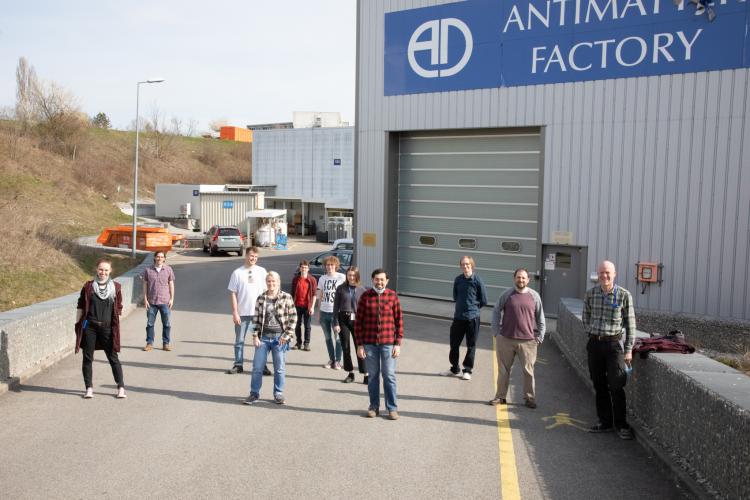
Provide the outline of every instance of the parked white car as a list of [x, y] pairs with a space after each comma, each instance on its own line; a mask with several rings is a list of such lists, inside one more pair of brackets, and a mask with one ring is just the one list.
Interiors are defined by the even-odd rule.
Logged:
[[353, 238], [342, 238], [334, 241], [333, 246], [332, 244], [331, 250], [353, 250]]
[[233, 226], [217, 226], [212, 227], [204, 234], [203, 241], [203, 252], [210, 252], [210, 255], [215, 256], [220, 252], [235, 252], [241, 257], [244, 252], [244, 236], [239, 229]]

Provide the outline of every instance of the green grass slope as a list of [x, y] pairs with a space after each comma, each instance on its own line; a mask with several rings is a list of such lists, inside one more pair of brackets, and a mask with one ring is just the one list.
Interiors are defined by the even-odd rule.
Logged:
[[[61, 154], [46, 147], [46, 141], [32, 130], [24, 131], [15, 121], [0, 121], [0, 218], [4, 243], [0, 247], [0, 312], [74, 292], [93, 274], [93, 264], [99, 254], [78, 250], [71, 242], [75, 237], [98, 234], [103, 227], [130, 221], [115, 206], [115, 202], [129, 202], [132, 198], [132, 182], [135, 138], [132, 132], [87, 129], [78, 137], [72, 153]], [[251, 176], [251, 145], [206, 139], [150, 134], [141, 134], [141, 151], [139, 157], [139, 198], [152, 195], [156, 183], [249, 183]], [[128, 258], [115, 256], [114, 268], [117, 275], [128, 270], [135, 263]]]

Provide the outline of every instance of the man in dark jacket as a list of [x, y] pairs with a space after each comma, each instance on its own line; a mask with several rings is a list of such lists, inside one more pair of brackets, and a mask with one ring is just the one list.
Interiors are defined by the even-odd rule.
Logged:
[[[475, 262], [470, 256], [464, 256], [459, 260], [462, 273], [455, 278], [453, 288], [453, 298], [455, 302], [455, 308], [453, 320], [450, 329], [450, 342], [449, 361], [451, 365], [450, 369], [439, 374], [445, 376], [455, 376], [465, 380], [470, 380], [473, 369], [476, 347], [476, 343], [480, 326], [480, 310], [488, 301], [485, 285], [479, 276], [474, 272]], [[459, 350], [464, 337], [466, 338], [467, 352], [463, 362], [463, 374], [459, 367]]]

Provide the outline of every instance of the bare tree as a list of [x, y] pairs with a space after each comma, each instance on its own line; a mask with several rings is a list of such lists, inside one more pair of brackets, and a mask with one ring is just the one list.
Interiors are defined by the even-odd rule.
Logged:
[[42, 140], [42, 145], [52, 150], [62, 153], [69, 154], [75, 158], [79, 143], [82, 138], [82, 133], [88, 122], [88, 117], [80, 111], [73, 95], [68, 91], [54, 82], [41, 82], [34, 93], [34, 110], [36, 126]]
[[185, 136], [192, 137], [196, 135], [197, 131], [198, 121], [194, 119], [191, 118], [188, 122], [185, 132]]
[[75, 98], [71, 92], [54, 82], [50, 81], [48, 82], [38, 82], [33, 93], [33, 108], [36, 120], [40, 122], [53, 120], [62, 115], [78, 115], [80, 111]]
[[182, 130], [182, 121], [180, 118], [172, 116], [171, 121], [171, 127], [170, 132], [174, 135], [180, 136], [183, 135]]
[[38, 81], [35, 70], [24, 57], [20, 57], [18, 63], [16, 70], [16, 81], [17, 85], [15, 114], [16, 119], [27, 125], [33, 119], [34, 111], [33, 101], [36, 90], [38, 86]]
[[88, 121], [87, 117], [81, 113], [74, 96], [68, 90], [53, 82], [46, 82], [38, 80], [35, 70], [24, 57], [20, 57], [16, 70], [17, 96], [16, 107], [16, 117], [22, 124], [24, 128], [33, 126], [38, 133], [43, 147], [62, 153], [70, 154], [74, 157], [81, 138], [81, 133]]
[[174, 146], [174, 141], [175, 135], [172, 130], [167, 129], [165, 123], [165, 118], [161, 111], [157, 106], [153, 106], [151, 110], [151, 119], [144, 124], [145, 135], [144, 146], [147, 146], [148, 151], [153, 158], [160, 159], [164, 159], [172, 153]]

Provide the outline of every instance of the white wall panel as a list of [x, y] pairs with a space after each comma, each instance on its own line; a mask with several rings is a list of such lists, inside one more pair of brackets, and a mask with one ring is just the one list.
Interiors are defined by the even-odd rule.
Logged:
[[[254, 167], [253, 172], [253, 183], [263, 185], [277, 185], [276, 197], [302, 198], [306, 201], [326, 203], [331, 208], [353, 208], [354, 141], [354, 129], [350, 127], [332, 128], [281, 129], [255, 131], [253, 146]], [[340, 165], [334, 165], [334, 159], [340, 159]]]
[[[594, 271], [598, 260], [610, 256], [619, 267], [618, 282], [634, 292], [639, 308], [750, 319], [750, 145], [750, 76], [747, 69], [573, 83], [385, 97], [383, 93], [383, 29], [385, 12], [449, 3], [441, 0], [368, 0], [359, 2], [359, 65], [357, 130], [359, 135], [358, 166], [358, 233], [383, 231], [385, 171], [385, 144], [387, 131], [544, 126], [544, 174], [542, 242], [548, 242], [553, 230], [571, 230], [577, 243], [589, 247], [588, 271]], [[663, 261], [665, 282], [641, 294], [634, 278], [634, 265], [636, 261]], [[384, 249], [381, 234], [374, 250], [358, 246], [359, 262], [365, 273], [383, 262]]]

